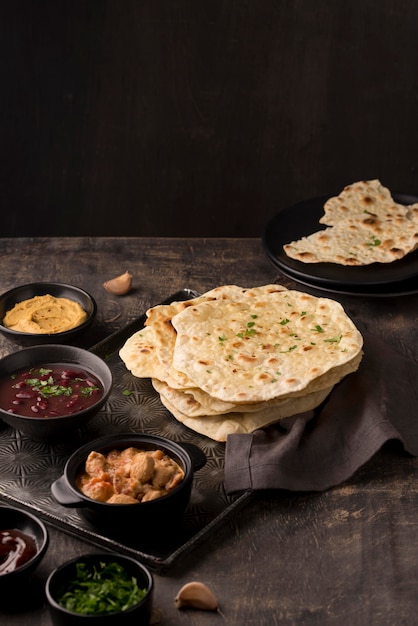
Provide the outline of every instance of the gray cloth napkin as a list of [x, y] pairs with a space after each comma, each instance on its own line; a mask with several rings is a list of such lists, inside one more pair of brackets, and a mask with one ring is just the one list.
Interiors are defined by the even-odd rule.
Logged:
[[418, 365], [398, 353], [376, 337], [364, 335], [364, 355], [358, 370], [338, 383], [323, 404], [315, 410], [286, 419], [278, 424], [250, 434], [233, 434], [227, 438], [225, 454], [225, 486], [228, 494], [244, 490], [279, 489], [298, 491], [320, 491], [336, 485], [346, 480], [378, 451], [385, 442], [391, 439], [399, 440], [408, 453], [418, 457]]

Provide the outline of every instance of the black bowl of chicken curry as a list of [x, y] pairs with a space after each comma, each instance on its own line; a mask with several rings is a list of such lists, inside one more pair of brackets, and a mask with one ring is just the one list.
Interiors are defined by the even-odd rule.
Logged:
[[167, 524], [167, 518], [174, 524], [179, 522], [189, 502], [195, 472], [206, 464], [206, 455], [194, 444], [174, 442], [164, 437], [142, 433], [108, 435], [85, 444], [74, 452], [67, 461], [62, 475], [51, 486], [51, 491], [55, 500], [62, 506], [76, 508], [92, 524], [110, 529], [118, 529], [124, 533], [136, 532], [141, 529], [156, 532], [159, 527]]

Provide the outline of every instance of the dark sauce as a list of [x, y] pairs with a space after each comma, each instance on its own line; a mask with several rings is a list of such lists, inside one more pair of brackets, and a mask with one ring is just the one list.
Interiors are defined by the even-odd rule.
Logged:
[[46, 364], [35, 368], [23, 369], [0, 379], [0, 407], [6, 411], [27, 417], [58, 417], [68, 415], [87, 408], [97, 402], [103, 395], [103, 387], [99, 380], [89, 372], [80, 368], [74, 369], [64, 364]]
[[36, 543], [33, 537], [16, 529], [0, 530], [0, 575], [6, 574], [15, 570], [26, 563], [36, 554], [37, 550]]

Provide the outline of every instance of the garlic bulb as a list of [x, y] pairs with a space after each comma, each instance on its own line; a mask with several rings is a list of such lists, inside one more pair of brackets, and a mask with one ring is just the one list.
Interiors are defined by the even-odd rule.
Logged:
[[189, 582], [182, 587], [177, 594], [174, 601], [177, 608], [191, 608], [203, 610], [214, 611], [218, 611], [218, 603], [212, 591], [204, 584], [200, 582]]
[[110, 280], [105, 282], [103, 286], [108, 292], [117, 295], [124, 295], [128, 293], [131, 289], [132, 285], [132, 276], [127, 270], [125, 273]]

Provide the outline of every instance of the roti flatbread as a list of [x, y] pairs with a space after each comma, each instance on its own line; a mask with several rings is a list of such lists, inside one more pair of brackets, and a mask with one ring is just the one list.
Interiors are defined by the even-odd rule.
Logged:
[[375, 263], [390, 263], [407, 255], [418, 247], [418, 223], [405, 217], [395, 217], [383, 220], [376, 217], [366, 216], [358, 219], [350, 218], [344, 220], [336, 225], [314, 233], [297, 241], [285, 245], [284, 250], [289, 257], [308, 263], [330, 262], [348, 266], [363, 266]]
[[402, 258], [418, 248], [418, 204], [403, 205], [394, 201], [389, 190], [381, 184], [379, 180], [357, 182], [347, 186], [338, 196], [330, 198], [324, 205], [324, 213], [318, 222], [329, 227], [288, 243], [282, 247], [288, 257], [306, 263], [333, 263], [348, 266], [363, 266], [375, 263], [390, 263]]
[[372, 216], [384, 219], [391, 219], [395, 217], [408, 217], [408, 207], [402, 205], [395, 202], [389, 189], [383, 186], [378, 179], [367, 181], [360, 181], [347, 186], [343, 190], [338, 196], [332, 197], [325, 202], [324, 207], [324, 215], [320, 218], [319, 222], [330, 226], [335, 225], [348, 218], [361, 219], [368, 216]]
[[215, 397], [228, 402], [259, 402], [305, 389], [315, 379], [334, 368], [347, 364], [361, 351], [363, 338], [338, 302], [325, 298], [318, 298], [296, 291], [289, 290], [250, 303], [238, 302], [207, 302], [190, 307], [173, 318], [172, 323], [177, 332], [173, 361], [175, 368], [186, 373], [195, 386]]
[[169, 304], [161, 304], [151, 308], [146, 312], [147, 318], [144, 329], [139, 331], [129, 338], [120, 351], [120, 356], [135, 376], [155, 378], [166, 380], [169, 385], [176, 389], [192, 388], [196, 386], [189, 378], [186, 373], [178, 370], [173, 363], [173, 356], [177, 333], [172, 324], [172, 319], [178, 314], [192, 306], [215, 300], [252, 301], [262, 296], [269, 298], [274, 294], [286, 291], [285, 287], [273, 284], [247, 289], [233, 285], [224, 285], [213, 289], [193, 299]]
[[237, 412], [241, 413], [250, 412], [256, 412], [267, 408], [280, 407], [291, 399], [308, 395], [334, 386], [347, 375], [357, 369], [362, 358], [361, 351], [356, 357], [343, 366], [333, 368], [321, 376], [315, 379], [304, 389], [273, 398], [267, 401], [244, 403], [226, 402], [212, 396], [206, 392], [198, 388], [175, 389], [166, 382], [153, 378], [152, 383], [156, 391], [181, 413], [185, 414], [190, 417], [200, 417], [218, 415]]
[[201, 417], [191, 417], [180, 412], [165, 396], [161, 396], [162, 403], [172, 414], [175, 418], [189, 428], [216, 441], [224, 442], [229, 434], [238, 433], [244, 434], [253, 432], [258, 429], [263, 428], [284, 419], [316, 408], [323, 402], [332, 390], [333, 387], [297, 398], [290, 399], [282, 405], [277, 407], [267, 407], [254, 412], [233, 412], [220, 415]]
[[339, 303], [326, 298], [319, 298], [277, 285], [267, 285], [249, 289], [228, 285], [219, 287], [191, 300], [153, 307], [148, 310], [145, 327], [130, 337], [119, 352], [126, 366], [135, 376], [150, 378], [163, 404], [175, 418], [196, 431], [218, 441], [224, 441], [229, 432], [250, 432], [295, 414], [318, 406], [342, 378], [358, 368], [362, 358], [362, 336]]

